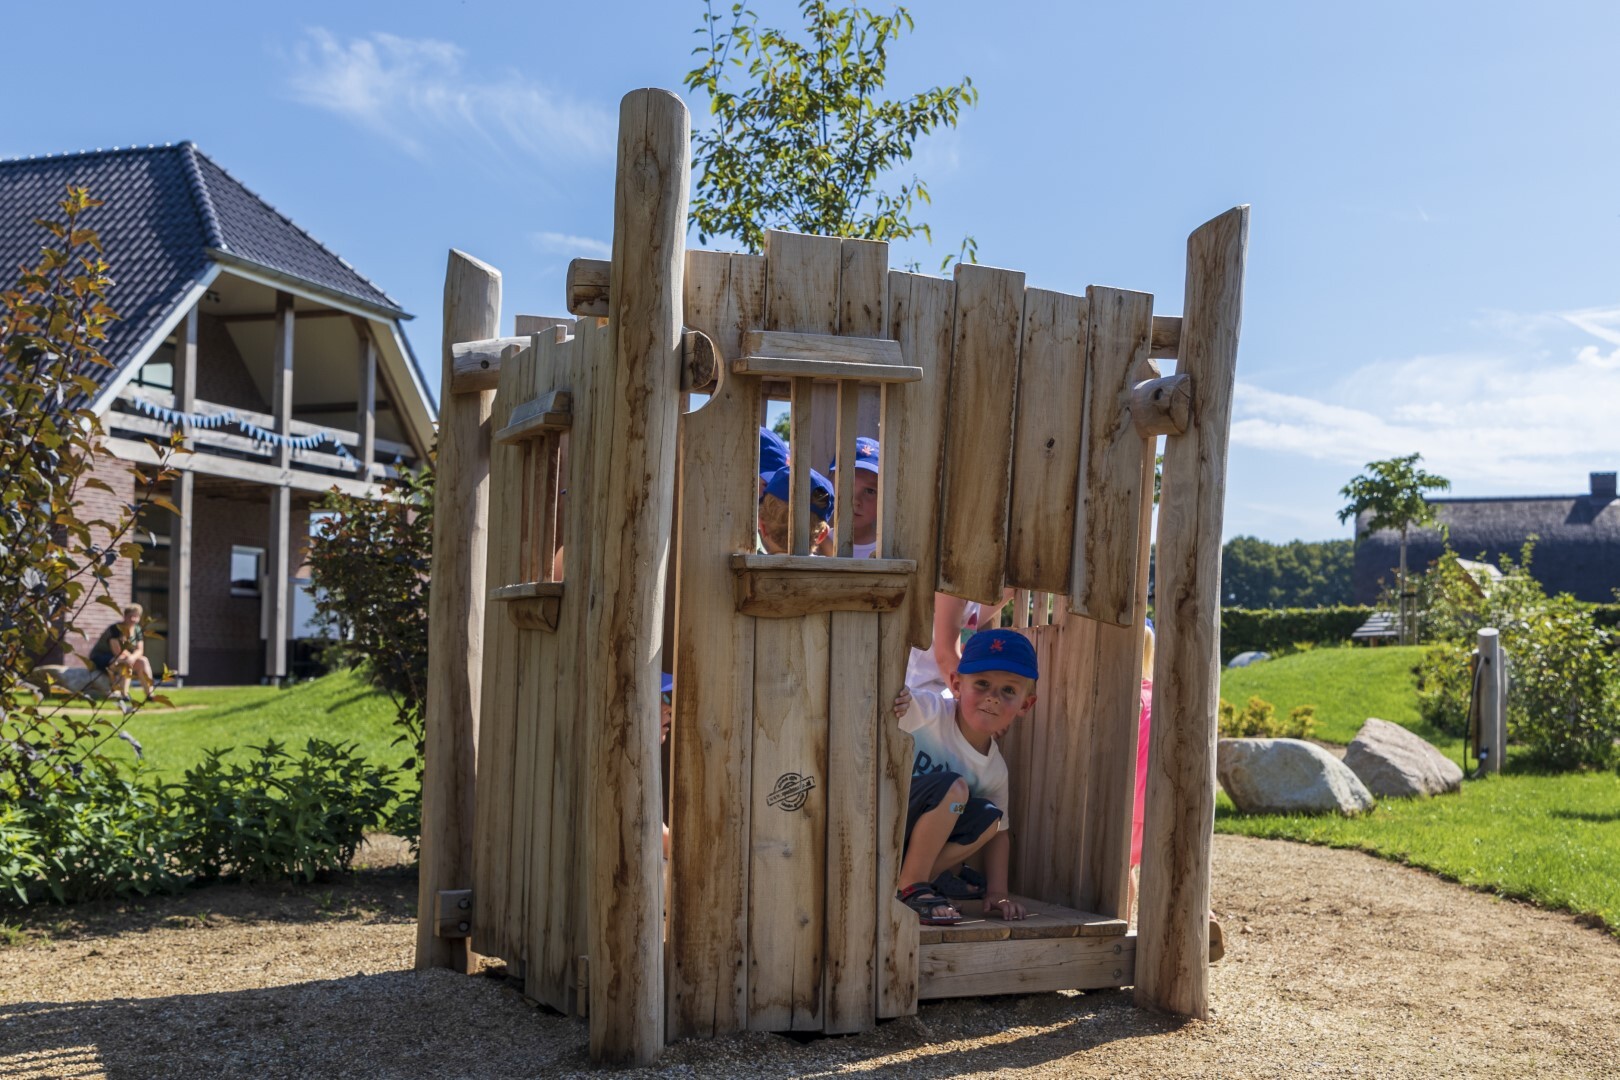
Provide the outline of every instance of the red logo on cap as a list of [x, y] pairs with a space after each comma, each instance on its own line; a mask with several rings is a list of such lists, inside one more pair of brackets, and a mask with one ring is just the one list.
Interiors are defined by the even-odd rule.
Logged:
[[993, 652], [1002, 652], [1004, 645], [1003, 640], [997, 639], [990, 642], [990, 650]]

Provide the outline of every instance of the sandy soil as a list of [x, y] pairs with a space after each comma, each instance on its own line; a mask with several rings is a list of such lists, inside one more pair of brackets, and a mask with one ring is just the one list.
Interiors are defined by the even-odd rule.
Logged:
[[[773, 1035], [751, 1035], [671, 1046], [656, 1069], [630, 1074], [686, 1077], [1187, 1076], [1620, 1076], [1620, 941], [1570, 918], [1503, 901], [1362, 855], [1244, 838], [1216, 838], [1215, 906], [1226, 927], [1228, 954], [1212, 973], [1215, 1015], [1210, 1022], [1180, 1022], [1134, 1010], [1127, 991], [976, 999], [931, 1005], [866, 1035], [801, 1042]], [[306, 889], [214, 887], [148, 903], [47, 910], [25, 924], [29, 941], [0, 948], [0, 1077], [227, 1078], [521, 1077], [589, 1075], [584, 1026], [528, 1005], [502, 978], [412, 972], [414, 876], [384, 867]]]

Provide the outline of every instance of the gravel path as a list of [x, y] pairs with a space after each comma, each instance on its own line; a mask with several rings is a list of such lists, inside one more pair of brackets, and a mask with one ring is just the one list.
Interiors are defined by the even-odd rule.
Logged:
[[[1215, 906], [1226, 928], [1228, 955], [1212, 972], [1213, 1020], [1184, 1023], [1134, 1010], [1128, 993], [1051, 994], [944, 1002], [862, 1036], [796, 1041], [772, 1035], [752, 1035], [672, 1046], [655, 1069], [626, 1075], [697, 1077], [1182, 1076], [1620, 1076], [1620, 941], [1570, 918], [1494, 898], [1360, 854], [1222, 835], [1216, 838]], [[415, 879], [407, 870], [370, 870], [345, 883], [301, 889], [215, 887], [145, 904], [46, 911], [28, 924], [29, 943], [0, 947], [0, 1077], [263, 1078], [523, 1077], [588, 1075], [583, 1026], [529, 1006], [499, 978], [411, 972]]]

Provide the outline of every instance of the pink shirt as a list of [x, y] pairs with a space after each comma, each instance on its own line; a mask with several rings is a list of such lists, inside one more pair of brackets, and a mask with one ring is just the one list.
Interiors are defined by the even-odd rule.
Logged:
[[1131, 866], [1140, 865], [1145, 811], [1145, 788], [1147, 776], [1152, 694], [1152, 681], [1144, 678], [1141, 682], [1141, 697], [1133, 817]]

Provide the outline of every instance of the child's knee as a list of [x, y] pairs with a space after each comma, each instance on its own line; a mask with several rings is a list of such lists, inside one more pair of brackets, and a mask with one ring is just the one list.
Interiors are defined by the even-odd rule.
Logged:
[[965, 779], [958, 776], [952, 784], [948, 791], [947, 800], [951, 807], [953, 813], [961, 813], [962, 808], [970, 796], [970, 789]]

